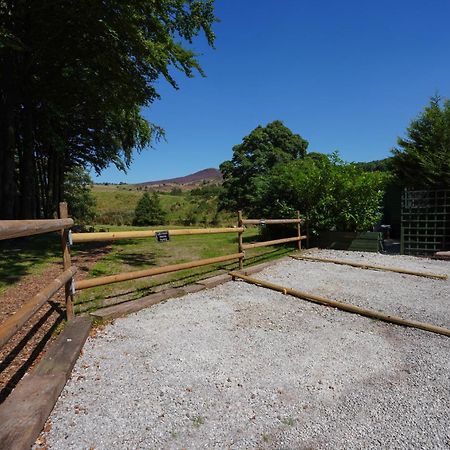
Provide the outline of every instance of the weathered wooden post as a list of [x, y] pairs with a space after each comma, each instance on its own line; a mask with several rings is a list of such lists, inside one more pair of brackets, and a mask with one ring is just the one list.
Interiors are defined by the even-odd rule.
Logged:
[[297, 224], [298, 238], [300, 239], [297, 242], [298, 250], [301, 250], [301, 232], [300, 217], [300, 213], [301, 212], [297, 211], [297, 219], [300, 221]]
[[[71, 266], [70, 244], [69, 241], [69, 229], [61, 229], [61, 240], [63, 255], [63, 260], [64, 270], [68, 270]], [[74, 297], [72, 289], [74, 285], [73, 276], [65, 285], [66, 320], [69, 321], [74, 318], [73, 297]], [[68, 208], [66, 202], [61, 202], [59, 205], [59, 214], [61, 219], [68, 218]]]
[[[243, 232], [242, 227], [243, 229], [242, 211], [240, 209], [238, 212], [238, 226], [240, 230], [239, 229], [238, 236], [238, 253], [242, 253], [243, 251]], [[244, 258], [240, 256], [239, 261], [239, 269], [242, 270], [243, 268], [243, 264]]]

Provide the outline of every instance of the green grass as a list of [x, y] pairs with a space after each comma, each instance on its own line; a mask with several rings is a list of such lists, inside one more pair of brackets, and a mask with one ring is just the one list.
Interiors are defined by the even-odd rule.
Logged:
[[[237, 232], [228, 234], [173, 236], [169, 242], [159, 243], [153, 238], [122, 240], [113, 242], [111, 252], [95, 264], [90, 271], [89, 277], [97, 277], [161, 266], [186, 262], [229, 254], [238, 253], [237, 238]], [[163, 286], [178, 287], [221, 273], [238, 268], [237, 261], [231, 261], [145, 278], [91, 288], [77, 294], [76, 302], [83, 309], [94, 309], [106, 304], [120, 302], [139, 298], [150, 293]], [[246, 252], [246, 266], [263, 262], [280, 257], [292, 251], [292, 246], [271, 247], [251, 249]], [[244, 235], [245, 242], [258, 240], [258, 228], [248, 228]], [[128, 230], [140, 228], [109, 226], [110, 231]]]

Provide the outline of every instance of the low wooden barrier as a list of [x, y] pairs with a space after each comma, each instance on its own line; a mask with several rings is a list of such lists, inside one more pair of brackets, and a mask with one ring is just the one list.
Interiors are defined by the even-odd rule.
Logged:
[[[247, 249], [270, 246], [275, 245], [293, 242], [297, 242], [298, 249], [301, 250], [301, 241], [307, 239], [307, 236], [301, 236], [301, 226], [302, 220], [298, 211], [297, 212], [297, 218], [285, 219], [243, 219], [242, 215], [242, 211], [238, 211], [238, 229], [244, 229], [239, 231], [238, 242], [238, 250], [241, 254]], [[259, 225], [264, 226], [268, 224], [297, 224], [297, 236], [293, 237], [279, 239], [246, 244], [243, 243], [243, 234], [245, 230], [244, 225]], [[239, 261], [239, 268], [243, 269], [245, 254]]]
[[[2, 324], [0, 335], [0, 345], [4, 344], [20, 327], [62, 287], [65, 287], [66, 314], [69, 321], [74, 317], [73, 304], [75, 290], [81, 290], [104, 285], [147, 277], [234, 260], [238, 260], [242, 269], [245, 255], [243, 250], [292, 242], [297, 242], [298, 248], [301, 248], [301, 240], [306, 239], [301, 233], [300, 225], [302, 220], [297, 212], [297, 218], [287, 219], [243, 219], [241, 210], [238, 214], [238, 227], [217, 228], [181, 229], [165, 230], [168, 236], [198, 235], [207, 234], [238, 233], [238, 253], [194, 261], [141, 270], [94, 278], [81, 280], [75, 283], [73, 279], [76, 269], [71, 263], [70, 245], [74, 243], [83, 243], [154, 237], [161, 233], [155, 230], [147, 230], [112, 232], [70, 233], [68, 229], [73, 225], [73, 220], [68, 217], [67, 203], [60, 203], [60, 219], [42, 220], [0, 221], [0, 239], [7, 239], [15, 237], [26, 236], [60, 230], [63, 255], [64, 271], [61, 276], [56, 279], [34, 297], [17, 312]], [[286, 238], [246, 244], [242, 243], [245, 230], [245, 225], [255, 225], [257, 224], [297, 224], [297, 236]]]
[[66, 290], [66, 309], [67, 319], [71, 320], [73, 316], [73, 301], [72, 294], [73, 278], [77, 269], [70, 262], [70, 255], [68, 245], [68, 230], [73, 224], [73, 220], [67, 217], [67, 204], [60, 204], [61, 219], [35, 220], [0, 220], [0, 240], [29, 236], [47, 233], [55, 231], [60, 231], [63, 250], [64, 271], [54, 280], [27, 302], [17, 311], [3, 322], [0, 326], [0, 346], [2, 346], [30, 319], [58, 290], [64, 286]]
[[[145, 230], [141, 231], [108, 232], [78, 233], [72, 233], [72, 240], [74, 243], [95, 242], [108, 241], [124, 239], [155, 237], [158, 232], [157, 230]], [[189, 229], [179, 229], [167, 230], [170, 236], [194, 235], [230, 233], [243, 232], [245, 228], [241, 227], [242, 228], [211, 228]]]
[[193, 268], [238, 259], [243, 256], [243, 253], [237, 253], [223, 256], [205, 259], [184, 263], [163, 266], [155, 268], [129, 272], [114, 275], [82, 280], [77, 282], [75, 286], [77, 290], [80, 290], [103, 285], [141, 278]]

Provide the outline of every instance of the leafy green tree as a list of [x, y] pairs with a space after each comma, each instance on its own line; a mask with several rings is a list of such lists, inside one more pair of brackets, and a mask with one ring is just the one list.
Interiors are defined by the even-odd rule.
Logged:
[[253, 203], [256, 178], [266, 173], [277, 164], [297, 160], [305, 157], [308, 142], [299, 135], [295, 134], [280, 121], [275, 121], [264, 127], [258, 126], [248, 136], [244, 137], [242, 143], [233, 147], [233, 155], [232, 160], [226, 161], [219, 166], [223, 176], [223, 191], [220, 196], [220, 208], [225, 209], [238, 209], [245, 208]]
[[93, 222], [96, 215], [95, 211], [96, 205], [96, 200], [92, 193], [92, 181], [87, 171], [82, 167], [74, 167], [71, 171], [66, 174], [64, 188], [64, 199], [68, 204], [70, 216], [74, 219], [76, 223], [83, 225], [89, 224]]
[[256, 188], [255, 201], [250, 210], [253, 214], [263, 217], [294, 217], [298, 209], [305, 218], [312, 233], [322, 230], [357, 231], [369, 230], [381, 217], [381, 211], [386, 175], [379, 172], [365, 172], [356, 165], [344, 163], [336, 154], [329, 156], [320, 157], [316, 155], [286, 164], [276, 165], [267, 175], [258, 177], [255, 183]]
[[413, 120], [407, 129], [407, 138], [398, 138], [398, 148], [393, 150], [392, 167], [402, 186], [420, 189], [450, 188], [450, 99], [442, 100], [436, 96], [431, 99], [429, 104], [419, 116]]
[[176, 71], [190, 77], [196, 72], [203, 74], [196, 55], [190, 47], [194, 38], [203, 31], [209, 44], [213, 46], [214, 36], [211, 27], [214, 21], [213, 0], [52, 0], [30, 1], [4, 0], [0, 3], [0, 138], [0, 218], [33, 218], [42, 214], [51, 217], [63, 195], [64, 178], [73, 166], [92, 166], [98, 173], [112, 163], [124, 171], [131, 162], [134, 150], [141, 151], [163, 135], [163, 130], [143, 117], [141, 111], [159, 98], [155, 81], [164, 77], [174, 88], [178, 87], [174, 77]]
[[153, 192], [150, 196], [146, 191], [143, 195], [139, 201], [135, 209], [135, 214], [133, 222], [133, 225], [139, 226], [154, 225], [161, 225], [165, 224], [166, 218], [166, 214], [161, 205], [160, 199], [157, 193]]

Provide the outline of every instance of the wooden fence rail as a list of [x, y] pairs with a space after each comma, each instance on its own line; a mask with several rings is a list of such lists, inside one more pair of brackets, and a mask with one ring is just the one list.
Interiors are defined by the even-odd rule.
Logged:
[[73, 220], [69, 218], [63, 219], [27, 220], [0, 220], [0, 240], [8, 239], [46, 233], [69, 228], [74, 224]]
[[246, 249], [262, 247], [280, 244], [284, 243], [295, 242], [300, 241], [306, 239], [306, 236], [296, 236], [294, 237], [288, 238], [284, 238], [275, 240], [259, 242], [248, 244], [243, 244], [242, 247], [244, 250]]
[[[118, 240], [123, 239], [152, 237], [156, 236], [157, 230], [145, 230], [141, 231], [106, 232], [82, 233], [72, 233], [72, 240], [74, 243], [89, 242], [94, 242]], [[242, 228], [236, 228], [211, 228], [189, 229], [179, 229], [167, 230], [170, 236], [195, 235], [208, 234], [237, 233], [245, 230]]]
[[137, 271], [127, 272], [119, 274], [82, 280], [75, 283], [76, 290], [80, 290], [103, 285], [141, 278], [193, 268], [238, 259], [243, 256], [243, 253], [237, 253], [223, 256], [205, 259], [184, 263], [163, 266], [150, 269], [146, 269]]
[[4, 345], [43, 305], [62, 287], [73, 278], [77, 270], [76, 267], [72, 267], [64, 271], [64, 272], [38, 293], [15, 313], [9, 317], [1, 324], [0, 333], [0, 346]]
[[302, 219], [298, 218], [294, 218], [292, 219], [243, 219], [242, 222], [244, 225], [247, 224], [257, 225], [266, 224], [292, 224], [297, 223], [297, 224], [302, 222]]

